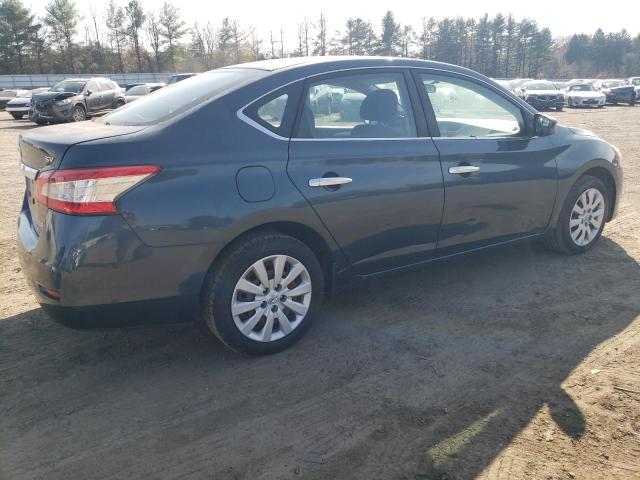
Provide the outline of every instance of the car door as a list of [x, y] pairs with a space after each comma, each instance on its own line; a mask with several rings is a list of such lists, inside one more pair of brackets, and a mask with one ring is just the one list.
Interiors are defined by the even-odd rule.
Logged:
[[426, 106], [426, 114], [431, 130], [437, 132], [433, 139], [441, 159], [446, 198], [438, 241], [438, 254], [444, 255], [461, 250], [468, 250], [539, 233], [546, 230], [556, 198], [557, 179], [556, 156], [558, 152], [550, 137], [536, 137], [529, 133], [525, 115], [532, 115], [490, 84], [467, 77], [423, 71], [414, 71], [418, 87]]
[[87, 82], [84, 90], [85, 94], [85, 99], [88, 112], [93, 112], [98, 111], [101, 107], [102, 101], [100, 87], [96, 80], [91, 80]]
[[[426, 136], [424, 117], [415, 117], [412, 102], [419, 105], [416, 89], [408, 73], [401, 70], [359, 70], [315, 78], [307, 81], [304, 89], [296, 133], [290, 143], [289, 151], [288, 174], [329, 230], [358, 274], [366, 275], [423, 261], [434, 256], [444, 199], [442, 175], [437, 151], [431, 139]], [[355, 92], [336, 101], [334, 110], [314, 101], [316, 91], [336, 91]]]

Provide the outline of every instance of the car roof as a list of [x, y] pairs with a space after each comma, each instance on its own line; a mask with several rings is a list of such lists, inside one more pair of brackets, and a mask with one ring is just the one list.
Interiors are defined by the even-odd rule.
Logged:
[[311, 56], [307, 57], [292, 57], [257, 61], [223, 67], [227, 69], [253, 69], [273, 72], [298, 69], [303, 70], [307, 68], [324, 66], [328, 69], [344, 69], [368, 67], [381, 67], [385, 66], [431, 68], [469, 73], [479, 74], [468, 69], [450, 64], [428, 60], [393, 57], [369, 56]]

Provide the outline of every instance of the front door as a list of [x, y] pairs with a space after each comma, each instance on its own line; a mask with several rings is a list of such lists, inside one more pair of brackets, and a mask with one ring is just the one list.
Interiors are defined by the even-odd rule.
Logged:
[[522, 110], [499, 92], [472, 80], [437, 74], [420, 73], [417, 82], [427, 99], [427, 114], [436, 125], [433, 130], [439, 130], [439, 135], [433, 139], [440, 154], [446, 197], [438, 244], [439, 255], [445, 255], [460, 250], [467, 250], [543, 232], [548, 224], [556, 198], [557, 172], [555, 159], [557, 151], [549, 137], [536, 137], [528, 134]]
[[342, 74], [307, 83], [296, 137], [290, 143], [288, 173], [297, 187], [312, 206], [335, 239], [358, 274], [367, 275], [420, 262], [434, 256], [444, 199], [443, 184], [438, 152], [429, 137], [419, 138], [405, 74], [400, 70], [372, 73]]

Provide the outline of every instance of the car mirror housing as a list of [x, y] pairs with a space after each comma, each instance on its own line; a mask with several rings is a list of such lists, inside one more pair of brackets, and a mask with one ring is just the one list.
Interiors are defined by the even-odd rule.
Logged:
[[87, 96], [87, 97], [91, 95], [93, 93], [92, 90], [88, 89], [90, 90], [88, 90], [85, 92], [85, 96]]
[[557, 120], [549, 116], [543, 114], [537, 113], [534, 118], [534, 130], [535, 136], [543, 137], [544, 136], [548, 136], [554, 133]]

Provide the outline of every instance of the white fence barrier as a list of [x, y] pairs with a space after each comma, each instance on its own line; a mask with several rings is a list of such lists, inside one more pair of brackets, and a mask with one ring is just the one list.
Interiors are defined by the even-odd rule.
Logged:
[[127, 73], [125, 74], [55, 74], [33, 75], [0, 75], [0, 88], [29, 88], [49, 87], [66, 78], [106, 77], [116, 82], [121, 86], [123, 86], [134, 83], [158, 83], [167, 82], [172, 74], [170, 73]]

